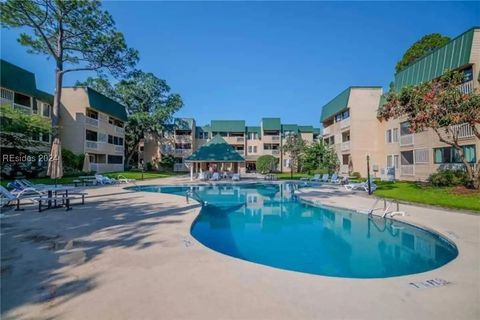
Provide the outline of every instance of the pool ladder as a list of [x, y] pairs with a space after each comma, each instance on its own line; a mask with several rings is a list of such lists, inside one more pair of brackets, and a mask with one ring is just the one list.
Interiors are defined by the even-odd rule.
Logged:
[[[371, 208], [366, 211], [357, 210], [359, 211], [357, 212], [364, 213], [369, 215], [373, 215], [375, 211], [380, 210], [381, 214], [379, 215], [383, 218], [384, 218], [388, 215], [391, 217], [398, 215], [405, 216], [405, 212], [400, 210], [399, 206], [399, 202], [395, 200], [389, 200], [385, 199], [377, 198], [371, 207]], [[383, 207], [377, 207], [377, 206], [382, 199], [383, 201]], [[396, 210], [394, 211], [390, 211], [390, 208], [394, 205], [396, 205]]]

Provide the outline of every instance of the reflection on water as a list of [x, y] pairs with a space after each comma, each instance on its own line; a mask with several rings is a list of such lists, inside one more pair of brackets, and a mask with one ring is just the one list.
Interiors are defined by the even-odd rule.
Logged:
[[375, 218], [346, 211], [314, 207], [297, 201], [294, 192], [297, 187], [292, 184], [253, 184], [242, 186], [223, 185], [195, 187], [141, 187], [142, 191], [160, 192], [183, 195], [191, 188], [206, 203], [192, 228], [192, 235], [206, 246], [222, 253], [250, 261], [285, 269], [316, 274], [342, 277], [371, 278], [395, 276], [421, 272], [440, 267], [456, 257], [457, 251], [454, 245], [433, 233], [399, 222], [388, 219]]

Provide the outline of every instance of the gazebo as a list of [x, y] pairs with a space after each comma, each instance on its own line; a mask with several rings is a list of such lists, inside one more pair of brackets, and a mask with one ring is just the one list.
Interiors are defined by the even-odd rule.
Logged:
[[245, 163], [245, 159], [229, 144], [219, 135], [216, 135], [208, 142], [184, 160], [190, 169], [190, 178], [193, 182], [194, 173], [200, 172], [200, 170], [206, 171], [210, 170], [219, 171], [229, 171], [234, 173], [238, 173], [240, 163]]

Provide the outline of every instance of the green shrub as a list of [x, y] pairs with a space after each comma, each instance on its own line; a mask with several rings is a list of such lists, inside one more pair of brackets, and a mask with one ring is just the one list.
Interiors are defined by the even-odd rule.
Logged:
[[461, 170], [438, 170], [437, 172], [430, 175], [428, 179], [429, 183], [434, 186], [439, 187], [443, 187], [463, 185], [467, 185], [469, 181], [468, 177], [465, 171]]
[[319, 168], [313, 172], [316, 174], [329, 174], [329, 169], [327, 168]]
[[263, 155], [258, 158], [256, 162], [256, 168], [257, 172], [259, 172], [263, 174], [272, 172], [277, 170], [279, 159], [273, 156], [269, 155]]
[[349, 175], [352, 177], [356, 179], [360, 179], [361, 178], [361, 174], [358, 172], [353, 172]]
[[159, 164], [161, 170], [166, 171], [173, 171], [175, 160], [174, 156], [172, 155], [164, 155], [162, 154], [160, 163]]
[[148, 171], [152, 171], [153, 169], [153, 164], [151, 162], [147, 162], [146, 165], [147, 172]]
[[73, 173], [81, 171], [83, 166], [84, 156], [83, 154], [78, 154], [78, 155], [67, 149], [62, 149], [62, 155], [63, 165], [65, 173]]

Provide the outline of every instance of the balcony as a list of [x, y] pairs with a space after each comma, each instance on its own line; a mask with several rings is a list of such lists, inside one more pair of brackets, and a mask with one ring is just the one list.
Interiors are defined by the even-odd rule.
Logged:
[[177, 157], [184, 157], [190, 155], [192, 153], [192, 149], [175, 149], [174, 154]]
[[280, 150], [274, 149], [264, 149], [264, 154], [278, 156], [280, 155]]
[[116, 154], [117, 153], [122, 153], [123, 155], [124, 151], [124, 146], [115, 146], [114, 150]]
[[345, 119], [340, 121], [340, 126], [341, 130], [346, 129], [350, 127], [350, 118]]
[[124, 134], [125, 130], [124, 128], [116, 126], [114, 126], [115, 128], [115, 133], [122, 134]]
[[245, 140], [245, 138], [243, 137], [237, 137], [236, 140], [236, 142], [241, 142], [242, 144]]
[[472, 126], [466, 123], [463, 124], [451, 126], [453, 132], [454, 131], [457, 135], [459, 139], [471, 138], [475, 136]]
[[323, 129], [322, 134], [323, 136], [327, 136], [332, 134], [333, 130], [333, 127], [335, 126], [331, 125]]
[[191, 143], [192, 141], [192, 136], [190, 135], [175, 135], [175, 142], [178, 143]]
[[21, 111], [27, 114], [31, 114], [32, 112], [32, 111], [31, 107], [22, 105], [20, 104], [13, 103], [14, 110], [15, 109]]
[[280, 135], [266, 135], [262, 136], [262, 139], [264, 143], [280, 143]]
[[350, 150], [350, 141], [344, 141], [346, 142], [342, 142], [341, 147], [341, 151], [346, 151]]
[[410, 146], [414, 144], [414, 135], [412, 134], [409, 134], [405, 135], [401, 135], [400, 138], [400, 146]]
[[415, 174], [415, 167], [412, 163], [411, 165], [401, 165], [400, 168], [400, 172], [402, 176], [414, 176]]
[[87, 140], [85, 143], [85, 147], [88, 149], [92, 149], [97, 150], [99, 146], [98, 142], [90, 141]]
[[89, 125], [94, 127], [98, 127], [99, 123], [99, 121], [100, 120], [96, 119], [86, 116], [85, 119], [85, 123]]
[[184, 172], [189, 171], [189, 170], [185, 164], [186, 163], [175, 163], [174, 166], [174, 172]]
[[472, 93], [474, 90], [474, 83], [472, 79], [471, 81], [465, 82], [458, 86], [459, 90], [464, 94]]

